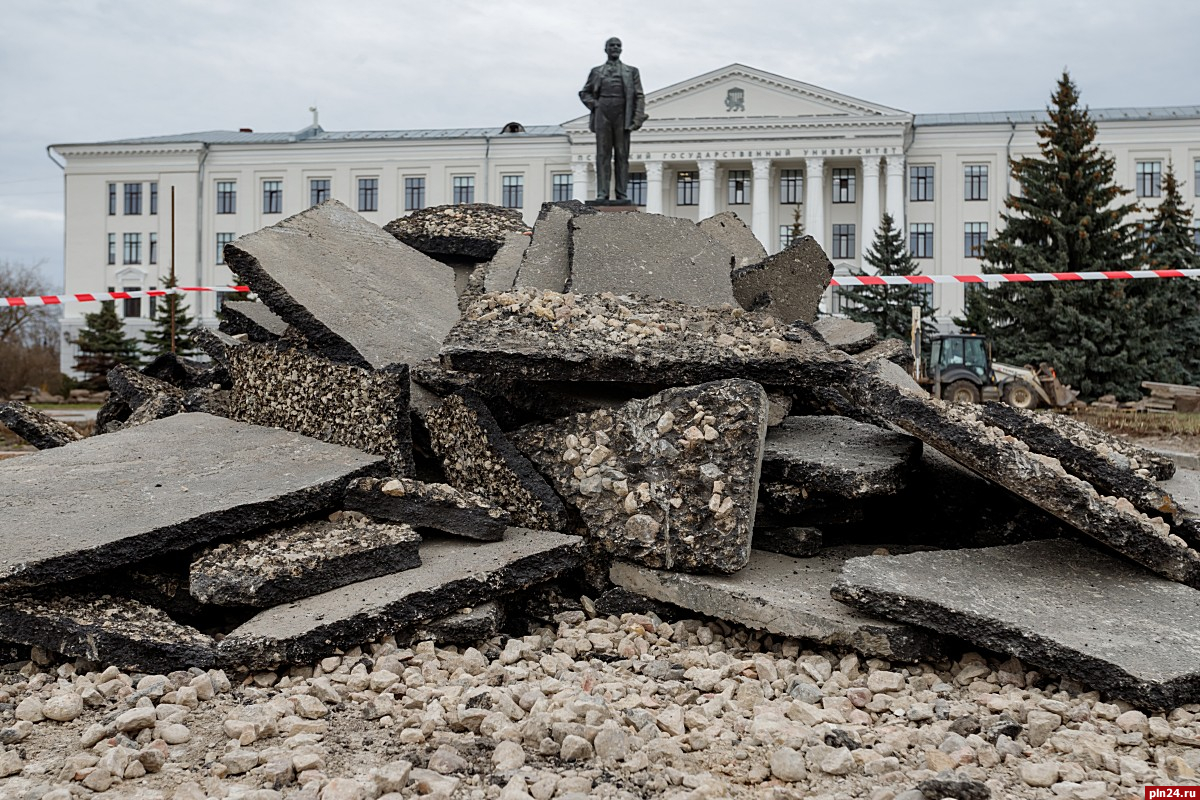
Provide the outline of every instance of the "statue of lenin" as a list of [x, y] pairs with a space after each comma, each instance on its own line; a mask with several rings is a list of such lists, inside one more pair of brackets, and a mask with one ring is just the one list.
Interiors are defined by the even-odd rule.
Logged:
[[644, 95], [638, 70], [620, 61], [622, 46], [620, 39], [615, 37], [606, 40], [605, 49], [608, 59], [606, 63], [591, 70], [585, 85], [578, 95], [590, 112], [589, 129], [596, 134], [597, 200], [606, 201], [610, 199], [610, 184], [612, 184], [612, 197], [618, 202], [628, 202], [627, 192], [629, 172], [630, 136], [632, 130], [638, 130], [646, 119]]

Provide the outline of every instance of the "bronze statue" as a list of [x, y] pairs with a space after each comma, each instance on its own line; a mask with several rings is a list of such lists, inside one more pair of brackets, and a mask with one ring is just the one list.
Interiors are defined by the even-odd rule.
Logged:
[[638, 130], [646, 119], [645, 100], [638, 69], [620, 62], [622, 47], [620, 39], [612, 36], [604, 45], [608, 59], [605, 64], [592, 69], [583, 89], [579, 93], [582, 102], [590, 111], [589, 129], [596, 134], [597, 155], [596, 159], [597, 181], [596, 199], [602, 201], [610, 200], [610, 182], [616, 202], [628, 202], [627, 192], [629, 171], [630, 136], [632, 130]]

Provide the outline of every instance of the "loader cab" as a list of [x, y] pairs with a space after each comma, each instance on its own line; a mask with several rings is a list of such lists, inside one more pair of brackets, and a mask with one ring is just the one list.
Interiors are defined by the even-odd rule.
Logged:
[[986, 390], [993, 389], [995, 382], [991, 358], [990, 342], [984, 336], [972, 334], [945, 334], [932, 337], [927, 372], [933, 396], [952, 401], [963, 402], [980, 402]]

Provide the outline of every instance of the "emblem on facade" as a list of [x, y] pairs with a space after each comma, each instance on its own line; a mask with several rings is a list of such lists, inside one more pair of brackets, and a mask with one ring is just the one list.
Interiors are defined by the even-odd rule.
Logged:
[[725, 102], [727, 112], [745, 112], [744, 99], [744, 90], [740, 88], [732, 88], [727, 91]]

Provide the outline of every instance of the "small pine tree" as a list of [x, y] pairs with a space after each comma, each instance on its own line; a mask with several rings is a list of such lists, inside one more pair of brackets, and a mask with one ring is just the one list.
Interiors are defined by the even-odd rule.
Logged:
[[791, 241], [796, 243], [804, 234], [804, 228], [801, 207], [798, 203], [793, 210], [793, 222], [791, 228]]
[[[196, 353], [190, 344], [190, 338], [195, 329], [195, 319], [189, 314], [187, 304], [183, 296], [172, 293], [159, 299], [156, 308], [154, 327], [143, 334], [147, 356], [150, 360], [160, 355], [173, 352], [180, 357]], [[162, 277], [164, 288], [173, 289], [178, 285], [177, 278]], [[172, 319], [174, 319], [173, 336], [172, 340]]]
[[[927, 349], [930, 337], [936, 332], [933, 317], [936, 312], [923, 286], [911, 285], [893, 285], [863, 286], [852, 289], [852, 302], [847, 304], [846, 313], [852, 320], [873, 323], [880, 337], [909, 341], [912, 327], [912, 306], [920, 306], [922, 316], [921, 337], [923, 350]], [[864, 261], [876, 270], [878, 276], [906, 276], [918, 274], [918, 264], [909, 253], [902, 232], [896, 228], [890, 214], [884, 213], [872, 247], [864, 253]]]
[[76, 358], [75, 369], [86, 376], [83, 386], [95, 390], [107, 389], [107, 372], [119, 363], [134, 366], [139, 363], [141, 356], [137, 341], [125, 335], [122, 322], [117, 316], [114, 301], [103, 302], [99, 312], [84, 315], [85, 326], [72, 342], [81, 350]]

